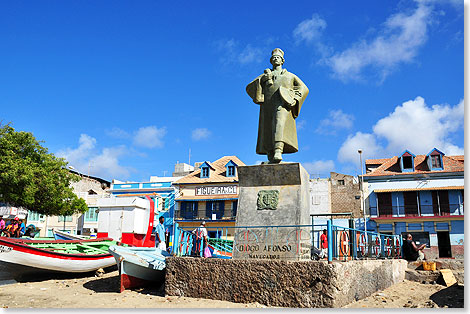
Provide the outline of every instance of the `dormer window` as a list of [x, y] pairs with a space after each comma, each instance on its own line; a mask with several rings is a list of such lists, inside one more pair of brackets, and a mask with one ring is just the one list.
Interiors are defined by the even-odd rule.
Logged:
[[432, 155], [431, 158], [432, 168], [442, 168], [442, 165], [440, 155]]
[[204, 162], [200, 167], [201, 171], [200, 176], [202, 178], [209, 178], [210, 176], [210, 169], [215, 170], [208, 162]]
[[427, 158], [428, 158], [427, 162], [428, 166], [431, 171], [436, 170], [443, 170], [443, 163], [442, 156], [445, 154], [438, 150], [439, 149], [434, 148], [431, 152], [427, 154]]
[[226, 169], [226, 176], [229, 177], [235, 177], [236, 175], [236, 170], [237, 164], [236, 164], [231, 160], [225, 165]]
[[403, 158], [403, 168], [406, 169], [412, 169], [413, 167], [413, 160], [412, 156], [405, 156], [401, 157]]
[[400, 164], [402, 172], [413, 172], [414, 170], [414, 159], [416, 156], [408, 151], [403, 152], [400, 159]]

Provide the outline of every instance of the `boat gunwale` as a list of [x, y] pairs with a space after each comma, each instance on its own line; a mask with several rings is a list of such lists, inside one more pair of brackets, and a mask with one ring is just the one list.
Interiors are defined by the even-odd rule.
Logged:
[[[0, 245], [6, 245], [12, 247], [15, 251], [15, 246], [27, 251], [36, 251], [34, 252], [25, 252], [28, 253], [38, 255], [45, 257], [55, 258], [58, 257], [66, 257], [80, 259], [100, 259], [114, 256], [110, 253], [93, 254], [77, 253], [67, 253], [52, 251], [46, 249], [34, 247], [26, 244], [22, 243], [22, 241], [13, 241], [5, 240], [6, 238], [0, 236]], [[70, 243], [70, 241], [74, 241], [71, 243], [78, 243], [83, 242], [80, 240], [62, 240], [65, 241], [69, 241], [65, 243]], [[40, 242], [34, 242], [37, 243], [48, 243], [51, 241], [41, 242], [41, 240], [35, 240]], [[42, 254], [35, 254], [35, 252], [42, 253]], [[56, 256], [46, 256], [48, 255], [54, 255]], [[95, 242], [101, 242], [96, 240], [95, 240]], [[28, 241], [24, 243], [28, 243]]]

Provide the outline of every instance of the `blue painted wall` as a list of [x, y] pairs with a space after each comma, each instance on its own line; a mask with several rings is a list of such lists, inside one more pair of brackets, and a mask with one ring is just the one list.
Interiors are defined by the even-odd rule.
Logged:
[[149, 183], [142, 183], [142, 188], [156, 188], [167, 187], [171, 187], [171, 182], [151, 182]]
[[127, 184], [115, 184], [113, 185], [113, 189], [135, 189], [139, 188], [139, 183], [129, 183]]
[[396, 223], [395, 224], [395, 232], [396, 234], [400, 234], [407, 231], [406, 228], [406, 223], [404, 222], [398, 222]]

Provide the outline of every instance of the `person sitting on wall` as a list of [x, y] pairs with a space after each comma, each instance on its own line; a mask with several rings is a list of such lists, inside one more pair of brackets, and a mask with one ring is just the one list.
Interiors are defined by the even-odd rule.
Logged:
[[16, 232], [16, 236], [17, 238], [21, 238], [25, 233], [26, 229], [26, 227], [23, 221], [22, 220], [18, 220], [18, 227]]
[[37, 233], [36, 228], [34, 225], [31, 224], [27, 226], [24, 236], [27, 237], [34, 238]]
[[0, 216], [0, 235], [1, 235], [6, 226], [5, 220], [3, 219], [4, 218]]
[[18, 222], [18, 217], [15, 217], [15, 218], [6, 228], [4, 232], [5, 236], [8, 237], [15, 237], [17, 232], [18, 227], [19, 229]]
[[402, 247], [403, 251], [403, 257], [408, 261], [420, 261], [425, 260], [425, 255], [423, 251], [427, 244], [423, 244], [418, 247], [412, 239], [412, 235], [408, 233]]

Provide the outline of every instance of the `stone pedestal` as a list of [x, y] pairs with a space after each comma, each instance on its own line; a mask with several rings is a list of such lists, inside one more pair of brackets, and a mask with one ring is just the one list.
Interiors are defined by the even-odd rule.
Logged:
[[236, 230], [234, 240], [233, 259], [263, 259], [286, 260], [305, 260], [310, 259], [310, 252], [311, 238], [309, 225], [310, 221], [309, 210], [309, 176], [306, 170], [298, 163], [282, 163], [251, 166], [238, 166], [239, 188], [239, 197], [236, 221]]

